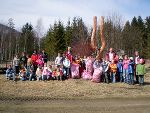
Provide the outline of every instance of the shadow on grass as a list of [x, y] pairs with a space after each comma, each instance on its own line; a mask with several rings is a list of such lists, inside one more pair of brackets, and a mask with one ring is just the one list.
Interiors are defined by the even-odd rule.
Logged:
[[150, 82], [144, 82], [144, 87], [146, 85], [150, 85]]

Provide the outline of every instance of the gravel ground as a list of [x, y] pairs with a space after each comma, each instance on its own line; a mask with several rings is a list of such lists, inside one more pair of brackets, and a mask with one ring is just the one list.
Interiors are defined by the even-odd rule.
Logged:
[[18, 101], [20, 100], [14, 101], [0, 101], [0, 113], [34, 113], [32, 112], [41, 113], [82, 113], [149, 113], [150, 109], [150, 98], [119, 98], [121, 99], [115, 98], [111, 99], [105, 98], [103, 99], [87, 99], [79, 100], [81, 99], [67, 100], [46, 100], [30, 101]]

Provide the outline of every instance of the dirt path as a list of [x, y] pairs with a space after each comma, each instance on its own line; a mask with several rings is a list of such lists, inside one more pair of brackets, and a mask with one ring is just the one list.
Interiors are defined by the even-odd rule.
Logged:
[[29, 113], [33, 112], [38, 113], [149, 113], [150, 111], [150, 98], [127, 98], [121, 99], [117, 98], [113, 98], [111, 99], [102, 99], [94, 100], [96, 99], [88, 100], [76, 100], [78, 99], [72, 100], [55, 100], [37, 101], [0, 101], [0, 113]]

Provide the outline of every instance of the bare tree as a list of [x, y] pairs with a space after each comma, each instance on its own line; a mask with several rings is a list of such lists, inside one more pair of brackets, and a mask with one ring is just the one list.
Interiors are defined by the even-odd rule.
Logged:
[[44, 27], [42, 21], [42, 19], [40, 17], [37, 21], [36, 29], [35, 30], [36, 36], [39, 40], [38, 41], [39, 51], [41, 48], [41, 38], [43, 37], [44, 33]]

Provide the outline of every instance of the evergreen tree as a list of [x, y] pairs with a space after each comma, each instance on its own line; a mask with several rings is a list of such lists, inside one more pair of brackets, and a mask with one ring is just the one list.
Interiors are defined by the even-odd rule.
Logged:
[[45, 50], [47, 51], [50, 56], [53, 55], [55, 55], [55, 50], [54, 52], [55, 44], [55, 39], [53, 33], [54, 35], [53, 31], [54, 33], [53, 28], [53, 26], [50, 26], [50, 27], [45, 38], [43, 40], [43, 45]]
[[[137, 50], [141, 53], [139, 54], [142, 54], [143, 50], [142, 44], [143, 46], [142, 42], [143, 44], [142, 40], [143, 42], [142, 37], [142, 32], [139, 26], [140, 21], [138, 20], [135, 16], [132, 20], [131, 25], [131, 29], [132, 33], [131, 31], [132, 35], [131, 36], [133, 37], [131, 37], [133, 40], [132, 46], [134, 47], [133, 53], [136, 49]], [[139, 21], [139, 23], [137, 22]]]
[[147, 43], [147, 47], [145, 48], [146, 58], [150, 58], [150, 15], [149, 17], [146, 17], [145, 21], [146, 20], [145, 24], [146, 32], [146, 38], [145, 42]]
[[59, 52], [62, 52], [66, 50], [66, 46], [65, 35], [65, 30], [63, 24], [62, 25], [61, 21], [57, 22], [59, 23], [55, 22], [56, 23], [52, 26], [51, 26], [48, 32], [44, 41], [45, 43], [45, 48], [51, 57], [51, 55], [55, 55]]
[[71, 24], [70, 20], [68, 20], [67, 25], [65, 29], [65, 36], [66, 46], [71, 46], [72, 36], [72, 32], [73, 34]]
[[38, 45], [37, 40], [38, 40], [35, 36], [34, 32], [33, 31], [33, 26], [31, 24], [27, 23], [23, 26], [21, 35], [19, 43], [20, 45], [19, 44], [20, 52], [22, 52], [23, 51], [28, 53], [31, 54], [32, 53], [35, 48], [36, 50]]
[[54, 24], [54, 31], [55, 45], [55, 50], [56, 54], [58, 52], [63, 52], [66, 48], [65, 35], [64, 27], [62, 23], [61, 22], [60, 20], [58, 23], [59, 24]]
[[129, 51], [133, 49], [133, 46], [130, 46], [134, 43], [133, 42], [132, 36], [130, 23], [128, 20], [125, 25], [122, 33], [123, 37], [122, 44], [123, 42], [123, 48], [126, 52], [126, 54], [129, 54]]

